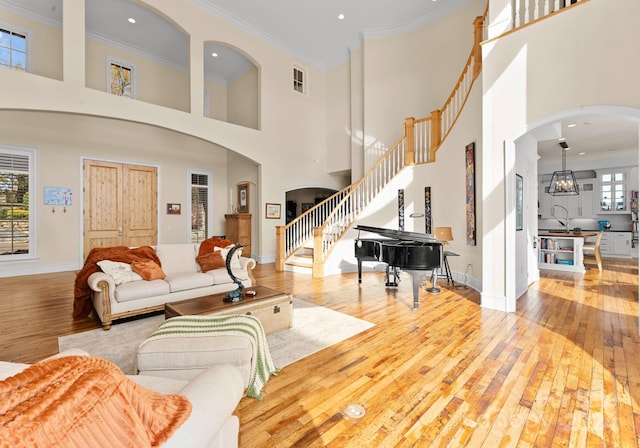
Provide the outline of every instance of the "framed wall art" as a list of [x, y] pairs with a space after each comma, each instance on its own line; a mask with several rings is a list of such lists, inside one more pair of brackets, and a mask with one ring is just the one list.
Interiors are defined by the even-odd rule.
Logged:
[[429, 186], [425, 188], [424, 196], [425, 208], [425, 233], [432, 234], [432, 223], [431, 200], [431, 189]]
[[515, 209], [516, 213], [515, 217], [516, 219], [516, 230], [519, 231], [523, 230], [523, 204], [524, 200], [523, 183], [523, 177], [517, 174], [516, 175], [516, 205]]
[[281, 204], [271, 203], [266, 203], [265, 211], [265, 215], [267, 219], [280, 219], [281, 215]]
[[474, 246], [476, 245], [476, 202], [475, 193], [475, 143], [471, 143], [465, 146], [465, 167], [466, 189], [465, 193], [466, 197], [466, 226], [467, 244]]
[[177, 203], [167, 203], [167, 214], [170, 215], [180, 215], [181, 213], [181, 204]]
[[405, 224], [405, 218], [404, 195], [404, 189], [399, 189], [398, 192], [398, 229], [400, 230], [404, 230]]
[[243, 184], [238, 184], [237, 189], [237, 213], [249, 213], [250, 198], [249, 195], [249, 183], [241, 183]]

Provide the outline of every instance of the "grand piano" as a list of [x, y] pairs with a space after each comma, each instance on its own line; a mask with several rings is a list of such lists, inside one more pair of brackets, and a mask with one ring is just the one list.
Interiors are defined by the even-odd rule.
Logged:
[[[402, 270], [413, 276], [413, 308], [419, 307], [419, 294], [420, 280], [424, 271], [431, 271], [432, 286], [426, 290], [439, 293], [440, 289], [436, 287], [437, 277], [437, 272], [443, 263], [443, 252], [442, 243], [436, 240], [433, 235], [374, 227], [370, 226], [359, 225], [354, 227], [359, 233], [354, 242], [358, 268], [358, 282], [361, 283], [363, 261], [372, 261], [383, 262], [387, 264], [386, 273], [386, 286], [397, 286], [398, 276], [398, 270]], [[375, 233], [385, 238], [361, 238], [360, 231]]]

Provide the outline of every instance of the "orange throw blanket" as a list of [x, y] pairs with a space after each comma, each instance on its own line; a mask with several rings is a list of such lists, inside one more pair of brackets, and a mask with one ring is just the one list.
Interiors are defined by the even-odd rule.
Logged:
[[191, 414], [191, 404], [187, 398], [179, 395], [162, 395], [142, 387], [126, 377], [114, 364], [100, 358], [81, 356], [70, 356], [47, 360], [31, 366], [21, 373], [0, 382], [0, 447], [67, 447], [158, 446], [165, 442]]
[[99, 248], [92, 249], [88, 255], [82, 270], [76, 275], [74, 291], [73, 318], [78, 319], [87, 317], [92, 312], [91, 294], [91, 290], [87, 282], [90, 275], [101, 270], [96, 263], [103, 260], [109, 260], [119, 262], [131, 263], [135, 261], [144, 261], [153, 260], [161, 267], [161, 263], [154, 249], [149, 246], [143, 246], [131, 249], [125, 246], [115, 246], [117, 247]]

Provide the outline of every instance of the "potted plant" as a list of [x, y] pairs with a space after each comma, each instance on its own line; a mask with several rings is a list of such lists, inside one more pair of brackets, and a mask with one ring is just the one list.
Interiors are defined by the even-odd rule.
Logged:
[[581, 234], [582, 230], [580, 227], [576, 227], [573, 229], [573, 233], [576, 234]]

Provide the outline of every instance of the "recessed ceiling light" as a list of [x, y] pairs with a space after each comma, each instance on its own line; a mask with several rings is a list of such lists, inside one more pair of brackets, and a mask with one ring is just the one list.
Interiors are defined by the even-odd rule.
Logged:
[[576, 125], [575, 123], [571, 123], [570, 125], [569, 123], [567, 127], [571, 128], [576, 126]]
[[129, 17], [131, 18], [128, 18], [128, 22], [133, 24], [137, 22], [136, 21], [133, 17]]
[[214, 52], [210, 54], [212, 55], [211, 56], [215, 58], [218, 57], [218, 54]]
[[585, 155], [587, 153], [585, 152], [580, 152], [577, 154], [581, 155]]
[[338, 15], [338, 19], [341, 20], [343, 20], [345, 17], [345, 15], [341, 13]]

